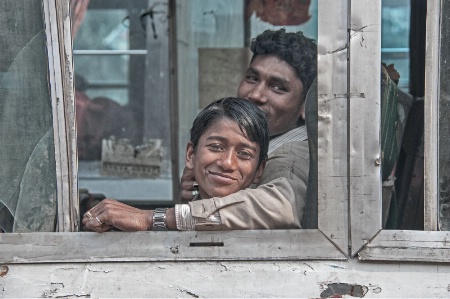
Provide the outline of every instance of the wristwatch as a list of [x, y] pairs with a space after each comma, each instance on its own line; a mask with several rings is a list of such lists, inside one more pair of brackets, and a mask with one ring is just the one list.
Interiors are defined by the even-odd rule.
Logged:
[[166, 224], [166, 214], [167, 208], [157, 208], [154, 210], [153, 217], [153, 226], [152, 230], [155, 231], [164, 231], [168, 230]]

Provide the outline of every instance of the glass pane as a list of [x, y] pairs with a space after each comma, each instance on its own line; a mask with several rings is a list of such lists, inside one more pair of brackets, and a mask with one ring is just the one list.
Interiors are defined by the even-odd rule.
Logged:
[[[309, 37], [317, 38], [317, 1], [293, 8], [283, 5], [284, 23], [279, 24], [273, 20], [283, 16], [269, 14], [270, 8], [261, 9], [261, 4], [256, 1], [245, 6], [243, 0], [225, 1], [177, 1], [177, 69], [179, 145], [174, 154], [179, 156], [171, 160], [171, 143], [170, 126], [171, 111], [169, 96], [169, 44], [167, 10], [169, 1], [112, 1], [92, 0], [83, 16], [74, 17], [83, 20], [78, 31], [74, 33], [74, 60], [76, 76], [79, 165], [79, 185], [82, 190], [87, 189], [90, 194], [98, 194], [134, 204], [145, 204], [172, 200], [171, 183], [178, 179], [184, 167], [185, 151], [191, 124], [198, 111], [214, 99], [226, 95], [235, 95], [237, 87], [248, 64], [247, 48], [253, 32], [257, 34], [268, 28], [286, 27], [289, 31], [303, 30]], [[112, 135], [117, 139], [126, 138], [134, 148], [149, 139], [161, 139], [161, 153], [163, 157], [159, 169], [159, 175], [151, 178], [144, 178], [126, 173], [112, 175], [105, 172], [105, 162], [101, 155], [104, 146], [101, 141]], [[231, 58], [237, 64], [222, 64], [221, 80], [207, 81], [213, 78], [208, 60], [218, 54]], [[172, 176], [170, 161], [179, 161], [180, 174]], [[99, 98], [103, 101], [102, 105], [97, 105], [102, 113], [90, 113]], [[144, 50], [145, 52], [125, 52], [129, 50]], [[291, 15], [290, 9], [298, 12]]]
[[146, 0], [127, 1], [91, 0], [85, 9], [74, 10], [73, 25], [80, 24], [73, 32], [77, 119], [77, 138], [79, 165], [79, 178], [81, 213], [92, 204], [91, 200], [105, 197], [114, 198], [130, 204], [145, 206], [157, 203], [169, 203], [173, 200], [172, 189], [170, 120], [168, 34], [167, 4], [161, 3], [153, 4]]
[[47, 76], [48, 68], [48, 61], [46, 47], [46, 42], [41, 1], [13, 0], [0, 1], [0, 26], [2, 30], [0, 37], [0, 150], [0, 228], [5, 232], [55, 231], [56, 219], [56, 176], [54, 140], [52, 118], [52, 106], [48, 88], [49, 84]]
[[179, 110], [178, 118], [179, 124], [179, 140], [178, 159], [180, 172], [185, 168], [185, 149], [190, 137], [190, 130], [192, 122], [199, 111], [213, 101], [223, 97], [236, 96], [239, 85], [243, 79], [251, 58], [249, 47], [251, 40], [267, 29], [274, 30], [284, 28], [289, 32], [301, 31], [308, 37], [317, 40], [317, 19], [318, 1], [269, 1], [253, 0], [249, 1], [239, 0], [218, 0], [210, 1], [194, 0], [184, 1], [176, 1], [177, 7], [177, 86], [179, 98], [178, 102]]
[[91, 99], [101, 96], [107, 97], [121, 105], [124, 106], [129, 103], [128, 94], [128, 77], [129, 63], [130, 59], [129, 55], [76, 55], [76, 59], [74, 63], [74, 67], [76, 70], [77, 77], [75, 78], [77, 91], [83, 92]]
[[400, 75], [398, 84], [399, 88], [406, 92], [409, 90], [409, 42], [410, 20], [410, 0], [384, 0], [382, 3], [382, 56], [381, 60], [388, 65], [393, 64]]
[[257, 0], [246, 1], [242, 0], [216, 0], [212, 1], [190, 0], [188, 1], [177, 1], [178, 74], [179, 114], [178, 118], [180, 127], [179, 134], [179, 169], [184, 170], [185, 152], [185, 147], [189, 139], [189, 130], [195, 117], [199, 111], [212, 101], [225, 96], [236, 96], [238, 86], [241, 81], [248, 66], [251, 57], [248, 49], [251, 39], [265, 30], [284, 28], [290, 32], [303, 31], [306, 36], [317, 40], [317, 0], [307, 1], [286, 1], [268, 2]]
[[[91, 9], [86, 12], [83, 19], [83, 25], [81, 25], [78, 32], [76, 32], [76, 38], [74, 41], [74, 49], [97, 50], [130, 50], [129, 41], [130, 25], [128, 13], [126, 6], [121, 9], [109, 9], [109, 6], [104, 6], [103, 9]], [[145, 34], [143, 30], [141, 34]]]
[[423, 194], [424, 180], [424, 155], [423, 148], [424, 116], [425, 56], [426, 19], [427, 1], [396, 0], [394, 1], [383, 1], [382, 22], [382, 61], [388, 74], [389, 82], [383, 79], [382, 92], [382, 134], [383, 166], [382, 170], [383, 180], [383, 228], [413, 230], [423, 230], [424, 226], [424, 198]]

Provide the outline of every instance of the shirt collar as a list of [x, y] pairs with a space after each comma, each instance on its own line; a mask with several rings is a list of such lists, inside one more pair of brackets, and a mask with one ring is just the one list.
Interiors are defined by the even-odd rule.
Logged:
[[307, 133], [305, 124], [301, 126], [293, 129], [287, 132], [272, 139], [269, 144], [268, 155], [269, 155], [278, 148], [288, 142], [297, 141], [304, 141], [308, 139]]

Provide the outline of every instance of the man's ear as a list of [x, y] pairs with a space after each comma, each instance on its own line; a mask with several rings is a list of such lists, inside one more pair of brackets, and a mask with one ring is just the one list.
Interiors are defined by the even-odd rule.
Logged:
[[252, 182], [252, 183], [257, 184], [260, 180], [262, 176], [265, 166], [266, 162], [266, 160], [265, 159], [264, 161], [262, 161], [256, 172], [255, 176]]
[[195, 153], [193, 144], [191, 143], [193, 142], [188, 142], [186, 150], [186, 157], [185, 164], [187, 168], [192, 169], [194, 168]]

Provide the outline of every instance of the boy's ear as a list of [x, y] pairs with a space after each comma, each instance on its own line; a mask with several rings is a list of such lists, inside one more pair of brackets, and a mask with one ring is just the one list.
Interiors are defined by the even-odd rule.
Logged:
[[186, 155], [185, 164], [187, 168], [192, 169], [194, 168], [194, 164], [195, 156], [194, 147], [192, 143], [193, 142], [188, 142], [186, 149]]
[[262, 176], [265, 166], [266, 162], [266, 160], [265, 159], [264, 161], [262, 161], [256, 172], [255, 176], [252, 183], [257, 184], [260, 180]]
[[306, 120], [305, 115], [305, 101], [304, 101], [301, 108], [300, 113], [300, 117], [304, 120]]

